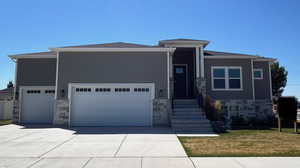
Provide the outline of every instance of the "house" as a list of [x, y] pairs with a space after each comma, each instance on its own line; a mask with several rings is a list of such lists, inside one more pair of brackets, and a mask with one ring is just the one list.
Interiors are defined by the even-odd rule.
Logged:
[[7, 88], [0, 90], [0, 101], [5, 100], [13, 100], [13, 98], [14, 92], [13, 94], [14, 90], [14, 87], [9, 87], [11, 88]]
[[48, 52], [13, 55], [9, 56], [16, 61], [16, 96], [14, 112], [14, 121], [22, 123], [51, 124], [62, 124], [72, 126], [146, 126], [171, 125], [179, 129], [185, 127], [189, 128], [209, 127], [209, 122], [205, 117], [203, 110], [198, 105], [197, 97], [209, 96], [213, 99], [221, 101], [227, 111], [228, 115], [239, 115], [245, 117], [265, 117], [272, 114], [270, 70], [270, 64], [275, 59], [252, 55], [212, 51], [204, 50], [210, 42], [205, 40], [183, 39], [159, 40], [159, 44], [154, 46], [119, 42], [100, 44], [50, 48]]

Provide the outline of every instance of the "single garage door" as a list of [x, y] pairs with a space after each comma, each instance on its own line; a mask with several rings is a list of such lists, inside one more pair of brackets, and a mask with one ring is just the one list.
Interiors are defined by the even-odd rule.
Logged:
[[21, 123], [28, 124], [52, 124], [53, 118], [54, 98], [55, 92], [55, 88], [51, 86], [47, 87], [41, 87], [33, 86], [31, 87], [20, 87], [21, 99]]
[[99, 84], [95, 85], [81, 84], [77, 84], [75, 85], [71, 85], [70, 87], [72, 91], [71, 98], [71, 125], [74, 126], [152, 126], [152, 101], [154, 97], [154, 84]]

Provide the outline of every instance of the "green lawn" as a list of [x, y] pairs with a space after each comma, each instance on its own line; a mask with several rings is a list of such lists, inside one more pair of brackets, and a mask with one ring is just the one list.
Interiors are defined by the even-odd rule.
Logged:
[[272, 129], [268, 130], [237, 130], [222, 134], [218, 137], [179, 137], [180, 140], [189, 156], [208, 157], [234, 157], [241, 156], [239, 157], [254, 156], [300, 156], [300, 134], [293, 133], [293, 129], [283, 129], [283, 132], [278, 132], [277, 129]]
[[10, 120], [0, 120], [0, 126], [3, 125], [11, 124], [13, 122]]

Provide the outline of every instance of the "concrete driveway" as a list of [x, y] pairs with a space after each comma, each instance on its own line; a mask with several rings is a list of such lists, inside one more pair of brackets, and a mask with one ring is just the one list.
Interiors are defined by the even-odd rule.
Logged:
[[33, 167], [53, 167], [63, 165], [63, 167], [91, 167], [93, 165], [98, 165], [103, 163], [104, 168], [109, 166], [106, 164], [122, 164], [120, 165], [132, 164], [137, 166], [141, 164], [141, 158], [158, 158], [187, 157], [187, 156], [177, 137], [170, 128], [145, 128], [141, 127], [119, 128], [84, 127], [80, 128], [65, 129], [61, 128], [26, 127], [17, 125], [0, 126], [0, 166], [13, 164], [24, 167], [34, 165]]
[[300, 158], [188, 158], [185, 152], [175, 134], [168, 128], [76, 128], [72, 129], [52, 128], [44, 128], [38, 127], [34, 128], [24, 127], [16, 125], [8, 125], [4, 126], [0, 126], [0, 168], [82, 168], [161, 168], [257, 168], [281, 168], [283, 167], [296, 168], [300, 167]]

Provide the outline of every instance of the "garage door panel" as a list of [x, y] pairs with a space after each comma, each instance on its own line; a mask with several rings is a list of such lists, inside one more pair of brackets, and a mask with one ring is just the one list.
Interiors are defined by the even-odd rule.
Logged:
[[126, 85], [128, 87], [118, 88], [111, 86], [110, 87], [106, 86], [107, 91], [103, 92], [99, 92], [100, 85], [97, 87], [90, 87], [90, 91], [79, 91], [79, 88], [72, 88], [72, 98], [71, 121], [71, 125], [76, 126], [150, 126], [152, 119], [152, 112], [151, 108], [152, 101], [150, 87], [148, 90], [144, 89], [144, 92], [135, 90], [136, 83], [133, 85]]
[[53, 119], [54, 97], [54, 87], [38, 88], [40, 87], [27, 87], [29, 88], [24, 87], [21, 92], [22, 94], [22, 98], [21, 96], [22, 101], [21, 108], [21, 122], [27, 124], [51, 124]]

